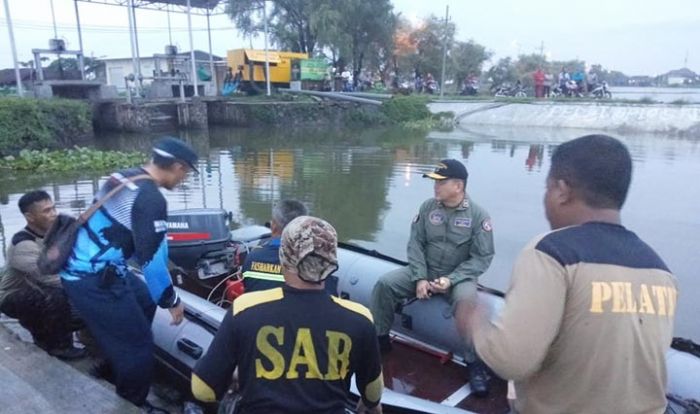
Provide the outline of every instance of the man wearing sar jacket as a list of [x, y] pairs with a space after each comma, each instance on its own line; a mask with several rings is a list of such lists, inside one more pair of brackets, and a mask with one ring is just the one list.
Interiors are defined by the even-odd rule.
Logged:
[[332, 296], [323, 290], [325, 281], [337, 268], [337, 235], [335, 229], [325, 221], [311, 216], [301, 216], [288, 223], [282, 234], [279, 255], [285, 282], [283, 287], [244, 294], [233, 302], [205, 356], [199, 360], [192, 373], [192, 394], [201, 401], [214, 401], [224, 395], [233, 373], [237, 367], [241, 398], [237, 413], [296, 414], [316, 413], [331, 414], [345, 414], [352, 376], [361, 396], [357, 409], [358, 413], [381, 414], [380, 401], [383, 389], [380, 355], [370, 312], [362, 305]]
[[[189, 172], [196, 169], [197, 155], [189, 145], [178, 139], [168, 137], [156, 142], [151, 161], [143, 167], [125, 170], [112, 174], [95, 196], [96, 202], [120, 184], [127, 183], [124, 187], [105, 202], [79, 230], [72, 254], [61, 273], [62, 282], [71, 302], [79, 312], [111, 366], [118, 394], [148, 412], [161, 412], [146, 401], [150, 386], [154, 362], [151, 324], [157, 305], [170, 311], [173, 325], [181, 323], [184, 315], [184, 307], [175, 291], [167, 268], [168, 254], [166, 235], [167, 203], [158, 187], [171, 189], [184, 180]], [[131, 259], [141, 267], [146, 283], [130, 272], [127, 263]]]

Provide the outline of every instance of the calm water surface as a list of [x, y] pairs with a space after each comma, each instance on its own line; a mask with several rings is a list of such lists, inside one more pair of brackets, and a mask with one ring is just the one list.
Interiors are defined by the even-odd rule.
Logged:
[[[297, 198], [307, 203], [313, 214], [329, 220], [337, 229], [341, 238], [403, 259], [411, 220], [421, 202], [432, 195], [432, 181], [421, 178], [420, 173], [431, 168], [438, 159], [449, 157], [464, 161], [470, 172], [468, 191], [472, 198], [490, 212], [494, 223], [497, 254], [490, 269], [481, 279], [482, 283], [500, 289], [507, 288], [512, 264], [518, 252], [531, 237], [548, 230], [542, 203], [545, 179], [552, 150], [558, 143], [592, 131], [482, 128], [423, 134], [413, 134], [395, 130], [308, 131], [213, 129], [206, 133], [181, 133], [181, 137], [192, 142], [202, 156], [199, 176], [192, 176], [176, 190], [165, 193], [171, 209], [203, 207], [223, 208], [232, 212], [236, 226], [268, 221], [272, 203], [283, 198]], [[700, 142], [659, 136], [619, 136], [627, 143], [634, 157], [634, 176], [629, 198], [623, 212], [624, 224], [636, 232], [659, 252], [679, 279], [680, 289], [676, 334], [700, 342], [700, 283], [698, 279], [700, 264]], [[81, 212], [104, 179], [103, 175], [86, 171], [63, 177], [53, 174], [0, 177], [0, 264], [4, 264], [4, 252], [13, 234], [25, 224], [17, 208], [17, 199], [28, 189], [43, 188], [53, 195], [61, 211]], [[105, 148], [138, 149], [148, 150], [155, 136], [104, 136], [95, 145]]]

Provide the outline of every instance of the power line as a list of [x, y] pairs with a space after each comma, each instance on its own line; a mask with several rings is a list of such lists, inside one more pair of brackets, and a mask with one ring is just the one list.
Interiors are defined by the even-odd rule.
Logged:
[[[122, 33], [126, 30], [128, 30], [128, 26], [106, 25], [81, 25], [81, 30], [86, 31], [109, 33]], [[29, 21], [21, 22], [13, 21], [14, 28], [33, 29], [44, 29], [51, 30], [54, 26], [48, 23], [42, 23]], [[139, 27], [138, 30], [141, 33], [163, 33], [168, 31], [168, 27], [160, 27], [153, 26], [149, 27]], [[56, 27], [61, 30], [77, 30], [77, 26], [68, 24], [58, 24]], [[221, 31], [236, 30], [236, 27], [217, 27], [209, 29], [212, 31]], [[173, 27], [170, 31], [177, 32], [187, 32], [187, 27]], [[193, 28], [192, 32], [205, 32], [207, 28]], [[0, 19], [0, 26], [7, 26], [7, 21], [4, 19]]]

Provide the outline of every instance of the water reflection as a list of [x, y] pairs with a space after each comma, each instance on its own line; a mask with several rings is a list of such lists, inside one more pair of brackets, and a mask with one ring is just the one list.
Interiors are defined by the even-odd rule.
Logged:
[[544, 154], [544, 145], [530, 145], [527, 158], [525, 163], [527, 170], [531, 172], [536, 167], [538, 172], [541, 168]]
[[221, 148], [228, 148], [238, 189], [240, 201], [238, 217], [259, 223], [267, 221], [274, 201], [285, 198], [296, 198], [304, 201], [315, 214], [329, 219], [346, 239], [372, 240], [375, 233], [380, 230], [380, 219], [387, 207], [387, 192], [392, 176], [395, 160], [411, 158], [412, 143], [424, 141], [424, 135], [408, 135], [391, 130], [339, 132], [333, 136], [318, 133], [262, 134], [258, 131], [241, 131], [220, 129], [212, 132], [211, 139], [212, 145]]
[[[313, 213], [330, 221], [337, 229], [342, 240], [355, 242], [404, 259], [410, 223], [421, 202], [432, 195], [432, 181], [421, 178], [420, 173], [431, 168], [438, 159], [449, 157], [464, 161], [470, 173], [468, 191], [475, 201], [488, 210], [494, 222], [497, 253], [490, 269], [482, 279], [482, 283], [505, 290], [516, 254], [530, 238], [547, 230], [542, 204], [545, 177], [551, 152], [559, 142], [595, 131], [522, 129], [496, 127], [468, 127], [449, 132], [432, 132], [427, 135], [389, 129], [357, 130], [266, 130], [215, 128], [208, 131], [179, 134], [201, 153], [200, 174], [191, 176], [175, 191], [165, 192], [170, 209], [213, 207], [231, 211], [236, 225], [267, 222], [273, 203], [283, 198], [294, 198], [304, 201]], [[635, 135], [623, 137], [634, 158], [634, 173], [630, 196], [623, 212], [624, 222], [658, 251], [678, 277], [680, 286], [678, 334], [700, 339], [700, 329], [692, 316], [700, 313], [700, 301], [693, 300], [700, 292], [700, 282], [696, 278], [700, 257], [695, 250], [700, 243], [700, 218], [693, 207], [700, 198], [700, 148], [697, 140]], [[6, 175], [0, 178], [0, 264], [4, 264], [4, 257], [9, 238], [25, 224], [16, 204], [22, 193], [40, 187], [51, 193], [61, 211], [77, 213], [84, 210], [104, 178], [100, 173], [82, 171], [65, 175]], [[148, 151], [157, 136], [114, 135], [99, 137], [97, 147]]]

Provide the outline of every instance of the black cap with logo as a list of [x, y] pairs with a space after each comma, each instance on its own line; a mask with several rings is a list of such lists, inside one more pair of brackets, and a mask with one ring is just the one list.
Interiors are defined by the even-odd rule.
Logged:
[[451, 178], [467, 180], [468, 174], [466, 167], [459, 161], [454, 159], [444, 159], [439, 162], [433, 172], [423, 174], [423, 177], [438, 180], [443, 180]]
[[156, 142], [153, 148], [153, 154], [166, 158], [169, 158], [184, 162], [186, 164], [194, 171], [198, 173], [198, 169], [196, 167], [198, 156], [192, 147], [187, 143], [179, 139], [172, 137], [164, 137]]

